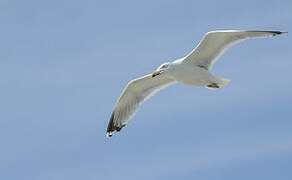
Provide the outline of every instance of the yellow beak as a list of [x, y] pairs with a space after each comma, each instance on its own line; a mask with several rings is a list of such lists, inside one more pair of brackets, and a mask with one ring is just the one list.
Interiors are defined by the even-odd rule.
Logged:
[[154, 77], [158, 75], [160, 75], [161, 71], [157, 71], [152, 73], [152, 77]]

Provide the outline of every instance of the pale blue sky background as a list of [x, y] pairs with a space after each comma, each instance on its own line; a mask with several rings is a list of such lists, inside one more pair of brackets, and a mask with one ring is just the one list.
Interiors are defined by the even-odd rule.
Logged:
[[231, 79], [231, 83], [223, 89], [216, 91], [179, 85], [173, 86], [161, 92], [145, 103], [127, 127], [119, 134], [110, 139], [105, 139], [105, 130], [116, 100], [128, 81], [151, 72], [164, 62], [174, 60], [187, 54], [194, 48], [206, 31], [225, 29], [274, 30], [292, 31], [292, 0], [276, 1], [272, 0], [260, 1], [249, 0], [241, 1], [231, 1], [152, 0], [144, 1], [52, 0], [48, 1], [30, 0], [0, 0], [0, 7], [0, 87], [0, 179], [45, 180], [81, 179], [92, 180], [112, 180], [116, 179], [133, 180], [165, 180], [188, 179], [211, 180], [259, 180], [292, 180], [292, 160], [292, 71], [291, 34], [263, 39], [249, 40], [231, 49], [214, 66], [213, 73]]

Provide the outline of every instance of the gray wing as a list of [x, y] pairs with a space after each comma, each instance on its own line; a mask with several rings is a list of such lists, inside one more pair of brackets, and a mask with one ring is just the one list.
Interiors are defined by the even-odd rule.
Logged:
[[155, 94], [157, 92], [170, 85], [175, 83], [175, 81], [167, 77], [163, 74], [162, 74], [153, 78], [152, 79], [151, 74], [131, 81], [126, 87], [119, 98], [116, 104], [108, 125], [106, 136], [110, 137], [114, 131], [120, 131], [128, 122], [138, 109], [139, 105]]
[[264, 38], [266, 37], [278, 35], [279, 34], [286, 33], [288, 32], [274, 31], [248, 31], [230, 30], [227, 30], [223, 31], [216, 31], [208, 32], [204, 37], [196, 48], [189, 54], [184, 58], [184, 62], [193, 64], [193, 65], [202, 67], [209, 70], [211, 69], [213, 65], [220, 56], [227, 50], [234, 45], [245, 40], [249, 38]]

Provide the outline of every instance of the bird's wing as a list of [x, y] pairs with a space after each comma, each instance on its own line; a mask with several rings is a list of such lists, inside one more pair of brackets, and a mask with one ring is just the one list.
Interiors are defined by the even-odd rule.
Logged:
[[218, 58], [227, 50], [234, 45], [245, 40], [249, 38], [262, 38], [270, 36], [273, 36], [284, 33], [288, 33], [287, 32], [275, 31], [248, 31], [230, 30], [226, 30], [224, 31], [216, 31], [208, 32], [204, 37], [196, 48], [189, 54], [185, 57], [183, 61], [194, 65], [197, 66], [210, 70]]
[[176, 82], [174, 80], [167, 77], [163, 74], [162, 74], [153, 78], [150, 74], [143, 77], [130, 81], [122, 93], [118, 100], [116, 104], [108, 125], [106, 136], [110, 137], [114, 131], [120, 131], [128, 122], [137, 110], [139, 105], [152, 96], [157, 92]]

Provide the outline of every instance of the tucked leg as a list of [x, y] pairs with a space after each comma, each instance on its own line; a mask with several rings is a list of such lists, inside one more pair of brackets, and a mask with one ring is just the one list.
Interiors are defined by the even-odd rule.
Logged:
[[206, 87], [215, 89], [220, 88], [218, 84], [214, 83], [210, 83], [212, 84], [208, 84]]

